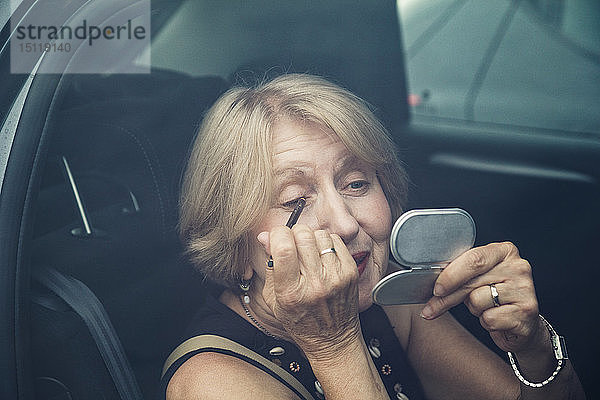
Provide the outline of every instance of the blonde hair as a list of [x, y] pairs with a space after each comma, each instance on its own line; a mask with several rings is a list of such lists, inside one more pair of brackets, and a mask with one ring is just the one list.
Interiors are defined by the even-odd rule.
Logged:
[[404, 170], [396, 155], [395, 147], [386, 130], [362, 100], [348, 91], [322, 78], [310, 75], [290, 74], [284, 75], [252, 88], [233, 87], [218, 99], [204, 118], [191, 152], [184, 178], [180, 201], [180, 216], [179, 231], [191, 261], [210, 279], [230, 287], [237, 286], [251, 258], [251, 245], [256, 239], [250, 234], [272, 205], [273, 178], [271, 145], [272, 129], [278, 119], [288, 118], [320, 124], [336, 134], [349, 151], [361, 160], [374, 167], [395, 219], [400, 215], [406, 198], [407, 182]]

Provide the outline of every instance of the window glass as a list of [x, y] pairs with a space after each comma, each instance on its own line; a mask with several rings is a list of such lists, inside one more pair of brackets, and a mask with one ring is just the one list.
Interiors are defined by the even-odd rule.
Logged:
[[398, 11], [402, 26], [408, 74], [409, 104], [413, 115], [418, 116], [524, 126], [570, 132], [600, 133], [600, 2], [593, 0], [523, 0], [519, 2], [504, 0], [491, 2], [475, 0], [398, 0]]

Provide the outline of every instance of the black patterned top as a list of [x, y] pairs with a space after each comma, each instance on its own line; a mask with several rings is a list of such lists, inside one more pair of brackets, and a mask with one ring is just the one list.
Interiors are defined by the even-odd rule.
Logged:
[[[208, 334], [221, 336], [237, 342], [261, 355], [289, 372], [317, 399], [324, 399], [319, 383], [315, 377], [308, 361], [295, 344], [268, 336], [232, 310], [212, 297], [207, 297], [205, 302], [195, 316], [186, 333], [184, 340], [199, 335]], [[386, 314], [379, 306], [374, 305], [359, 315], [364, 338], [374, 363], [378, 369], [383, 382], [391, 399], [409, 400], [419, 400], [425, 398], [419, 381], [394, 333]], [[188, 359], [204, 350], [199, 350], [185, 354], [173, 363], [161, 380], [159, 398], [164, 399], [169, 381], [177, 369]]]

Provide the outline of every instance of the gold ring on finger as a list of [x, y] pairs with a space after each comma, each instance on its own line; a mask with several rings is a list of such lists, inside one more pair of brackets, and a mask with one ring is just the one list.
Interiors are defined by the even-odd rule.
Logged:
[[501, 305], [499, 301], [499, 296], [498, 291], [495, 285], [494, 284], [490, 284], [489, 287], [490, 287], [491, 295], [494, 307], [498, 307]]

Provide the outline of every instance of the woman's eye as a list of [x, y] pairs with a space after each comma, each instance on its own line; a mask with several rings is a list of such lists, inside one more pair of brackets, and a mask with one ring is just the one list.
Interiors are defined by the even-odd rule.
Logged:
[[301, 197], [299, 197], [293, 200], [288, 201], [282, 204], [283, 207], [288, 208], [293, 208], [296, 206], [298, 202]]
[[350, 189], [355, 190], [363, 190], [367, 188], [369, 183], [366, 181], [364, 181], [360, 180], [362, 181], [357, 181], [351, 182], [348, 186]]

